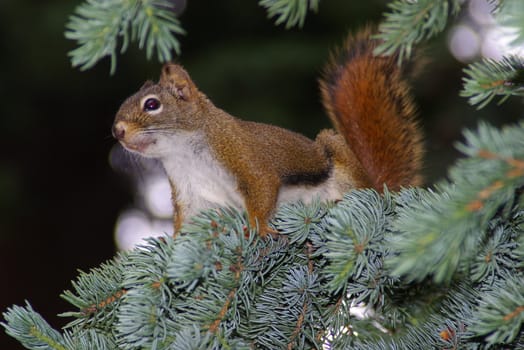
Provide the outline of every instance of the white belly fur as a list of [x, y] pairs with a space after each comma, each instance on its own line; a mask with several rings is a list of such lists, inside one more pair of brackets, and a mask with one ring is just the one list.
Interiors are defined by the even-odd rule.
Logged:
[[244, 207], [244, 201], [237, 189], [235, 179], [212, 155], [207, 145], [200, 135], [187, 133], [178, 136], [171, 146], [172, 150], [170, 155], [161, 160], [168, 176], [177, 189], [177, 199], [184, 208], [184, 217], [187, 219], [205, 209], [228, 206], [240, 209]]
[[334, 176], [330, 174], [330, 177], [323, 182], [316, 186], [310, 185], [289, 185], [281, 187], [278, 195], [277, 206], [290, 202], [302, 201], [302, 202], [307, 204], [316, 199], [325, 200], [332, 200], [341, 199], [342, 194], [335, 182]]
[[[184, 216], [186, 220], [206, 209], [221, 207], [231, 207], [241, 210], [245, 210], [244, 200], [237, 188], [235, 178], [212, 155], [207, 145], [199, 134], [191, 133], [185, 133], [169, 138], [169, 145], [165, 144], [161, 147], [169, 147], [170, 153], [161, 159], [165, 170], [171, 182], [175, 184], [177, 191], [177, 199], [184, 209]], [[314, 199], [327, 200], [332, 200], [342, 197], [336, 185], [332, 175], [327, 180], [317, 186], [305, 185], [290, 185], [284, 186], [280, 189], [277, 200], [277, 207], [287, 202], [300, 201], [307, 203]], [[161, 144], [165, 140], [158, 140]]]

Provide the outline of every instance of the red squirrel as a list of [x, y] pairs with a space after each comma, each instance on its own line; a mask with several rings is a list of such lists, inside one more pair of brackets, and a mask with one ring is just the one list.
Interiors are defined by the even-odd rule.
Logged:
[[371, 30], [367, 28], [355, 35], [350, 35], [343, 46], [327, 65], [320, 83], [323, 104], [335, 130], [322, 130], [314, 141], [299, 134], [276, 126], [237, 119], [214, 105], [196, 86], [188, 74], [180, 65], [168, 63], [163, 66], [158, 84], [149, 81], [123, 103], [116, 115], [112, 130], [114, 137], [129, 151], [160, 160], [169, 179], [174, 210], [173, 222], [175, 234], [179, 232], [182, 224], [204, 209], [228, 206], [247, 211], [250, 227], [258, 227], [261, 236], [275, 232], [267, 225], [276, 207], [283, 203], [300, 200], [307, 202], [315, 198], [323, 200], [339, 200], [346, 191], [356, 188], [373, 188], [381, 192], [385, 184], [390, 190], [398, 190], [402, 187], [421, 185], [422, 135], [415, 120], [415, 109], [409, 89], [395, 56], [374, 56], [373, 52], [379, 41], [371, 38]]

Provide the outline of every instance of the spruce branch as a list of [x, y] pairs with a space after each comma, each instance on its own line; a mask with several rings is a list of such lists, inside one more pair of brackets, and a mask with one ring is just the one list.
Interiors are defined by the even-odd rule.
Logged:
[[388, 260], [389, 266], [394, 266], [392, 273], [402, 275], [411, 280], [420, 281], [428, 277], [438, 282], [451, 281], [455, 271], [467, 268], [473, 255], [478, 253], [477, 247], [485, 238], [488, 232], [489, 222], [497, 212], [503, 212], [514, 203], [517, 190], [524, 185], [524, 124], [500, 131], [481, 123], [477, 133], [465, 132], [466, 143], [458, 146], [469, 158], [460, 161], [448, 172], [451, 182], [440, 184], [440, 193], [426, 192], [422, 201], [407, 205], [399, 210], [399, 218], [395, 224], [397, 230], [409, 232], [409, 236], [401, 235], [393, 237], [392, 248], [399, 254]]
[[103, 332], [95, 329], [91, 329], [81, 330], [79, 329], [74, 332], [68, 331], [64, 332], [64, 343], [67, 349], [76, 350], [90, 350], [94, 349], [99, 350], [112, 350], [118, 348], [116, 343], [114, 342], [112, 338]]
[[266, 8], [269, 18], [276, 17], [275, 23], [278, 25], [285, 23], [286, 29], [296, 26], [302, 27], [304, 23], [308, 10], [317, 11], [320, 0], [260, 0], [259, 5]]
[[[332, 215], [328, 220], [330, 234], [325, 245], [325, 255], [331, 262], [326, 271], [330, 290], [335, 293], [339, 292], [345, 289], [350, 278], [357, 280], [372, 266], [380, 263], [384, 253], [382, 244], [388, 221], [387, 215], [391, 204], [391, 199], [387, 196], [383, 198], [375, 191], [370, 191], [349, 192], [337, 208], [333, 210]], [[373, 290], [362, 290], [363, 295], [357, 298], [357, 302], [367, 298]], [[352, 287], [352, 293], [356, 293], [359, 288]], [[373, 278], [373, 274], [366, 274], [365, 278]], [[369, 279], [363, 283], [368, 286]]]
[[496, 226], [492, 231], [487, 241], [481, 249], [471, 268], [472, 278], [473, 281], [480, 281], [484, 280], [488, 283], [492, 283], [496, 281], [497, 276], [503, 271], [512, 270], [516, 268], [515, 264], [519, 261], [519, 257], [515, 250], [517, 246], [516, 242], [510, 238], [504, 236], [513, 234], [512, 230], [501, 225], [502, 226]]
[[477, 105], [478, 110], [484, 107], [493, 100], [496, 96], [500, 96], [499, 105], [513, 95], [524, 96], [524, 58], [516, 56], [508, 56], [498, 61], [491, 59], [483, 59], [482, 61], [471, 64], [463, 70], [467, 77], [463, 78], [464, 86], [460, 96], [468, 97], [470, 105]]
[[296, 243], [303, 244], [310, 236], [310, 232], [319, 232], [322, 221], [326, 214], [328, 209], [326, 205], [315, 199], [309, 206], [299, 202], [295, 205], [287, 205], [282, 207], [275, 217], [274, 224], [278, 230], [280, 232], [288, 237], [291, 244]]
[[[524, 58], [514, 55], [507, 55], [498, 61], [493, 59], [484, 59], [479, 62], [473, 63], [464, 69], [466, 76], [463, 80], [464, 84], [461, 96], [468, 97], [470, 105], [476, 105], [479, 110], [492, 101], [495, 97], [499, 96], [499, 104], [503, 103], [511, 96], [515, 95], [520, 96], [524, 95], [523, 89], [524, 79]], [[493, 8], [494, 17], [498, 25], [504, 27], [508, 35], [513, 37], [511, 44], [516, 45], [524, 42], [524, 2], [517, 0], [501, 0], [499, 1], [490, 1]]]
[[[175, 35], [180, 35], [185, 33], [175, 15], [171, 3], [166, 0], [86, 0], [86, 2], [77, 7], [66, 26], [65, 38], [76, 40], [79, 46], [69, 53], [72, 65], [83, 70], [90, 68], [103, 58], [109, 56], [111, 60], [111, 74], [116, 70], [117, 51], [125, 52], [130, 42], [138, 41], [139, 47], [146, 50], [146, 55], [149, 60], [155, 48], [159, 61], [163, 62], [171, 60], [174, 52], [179, 55], [180, 45]], [[119, 41], [123, 42], [119, 50]]]
[[52, 328], [32, 307], [27, 301], [25, 307], [15, 306], [7, 310], [4, 314], [7, 324], [2, 324], [6, 329], [7, 334], [12, 336], [19, 340], [22, 345], [28, 349], [40, 350], [44, 349], [49, 350], [111, 350], [116, 348], [116, 344], [107, 336], [98, 330], [94, 329], [77, 329], [75, 332], [67, 331], [62, 334]]
[[[170, 0], [86, 0], [78, 6], [66, 25], [65, 38], [77, 41], [78, 47], [69, 52], [72, 65], [83, 70], [89, 69], [105, 57], [109, 57], [111, 62], [110, 69], [111, 74], [115, 73], [118, 53], [125, 53], [130, 43], [137, 42], [139, 48], [145, 50], [147, 59], [151, 59], [154, 53], [161, 63], [172, 60], [174, 54], [180, 55], [180, 43], [177, 36], [186, 34], [176, 16], [176, 10]], [[275, 21], [277, 25], [284, 23], [286, 28], [303, 25], [308, 11], [317, 11], [320, 0], [260, 0], [259, 4], [266, 9], [269, 17], [276, 17]]]
[[524, 268], [524, 227], [521, 227], [519, 231], [520, 232], [520, 236], [518, 236], [517, 241], [517, 246], [515, 250], [514, 249], [514, 253], [516, 256], [516, 260], [517, 262], [516, 267], [519, 268]]
[[55, 330], [37, 313], [34, 310], [27, 301], [25, 307], [17, 306], [16, 305], [8, 309], [3, 315], [7, 323], [2, 323], [6, 330], [6, 333], [15, 338], [24, 346], [29, 349], [42, 349], [65, 350], [70, 350], [64, 344], [63, 336], [59, 332]]
[[78, 308], [79, 312], [68, 312], [60, 315], [64, 317], [75, 317], [76, 319], [65, 327], [67, 328], [72, 327], [78, 324], [96, 324], [101, 325], [110, 324], [115, 321], [115, 312], [121, 298], [126, 292], [121, 286], [123, 272], [121, 263], [127, 258], [123, 253], [118, 259], [103, 264], [87, 273], [81, 271], [76, 281], [71, 282], [75, 292], [68, 290], [61, 294], [62, 298]]
[[421, 0], [417, 1], [405, 0], [395, 0], [388, 5], [390, 12], [386, 13], [384, 21], [379, 25], [379, 33], [374, 37], [383, 41], [375, 50], [375, 54], [380, 55], [390, 55], [397, 54], [399, 63], [411, 56], [413, 46], [424, 40], [427, 40], [444, 30], [449, 16], [457, 14], [461, 5], [461, 1], [457, 0]]
[[494, 13], [497, 23], [511, 30], [511, 31], [514, 36], [512, 43], [514, 45], [522, 44], [524, 41], [524, 2], [517, 0], [501, 0], [497, 1], [493, 1], [495, 5]]
[[488, 345], [503, 344], [509, 344], [515, 339], [522, 330], [524, 323], [524, 279], [521, 274], [520, 276], [506, 276], [504, 283], [496, 284], [485, 293], [479, 303], [479, 307], [475, 311], [472, 316], [475, 321], [468, 327], [468, 331], [474, 336], [485, 336]]
[[[30, 349], [131, 349], [152, 348], [160, 350], [183, 349], [301, 349], [322, 348], [395, 349], [517, 347], [523, 343], [523, 298], [524, 212], [522, 197], [524, 174], [524, 124], [498, 130], [483, 124], [474, 132], [466, 132], [466, 142], [459, 147], [467, 156], [450, 171], [449, 182], [442, 183], [433, 190], [411, 189], [381, 195], [371, 190], [353, 190], [337, 203], [293, 203], [280, 208], [272, 225], [282, 233], [277, 239], [260, 239], [256, 232], [249, 229], [245, 215], [230, 209], [209, 210], [194, 218], [175, 239], [171, 237], [151, 238], [142, 246], [86, 273], [82, 272], [65, 297], [77, 311], [65, 314], [74, 319], [63, 332], [54, 331], [30, 306], [10, 308], [4, 315], [6, 331]], [[357, 304], [366, 308], [364, 317], [356, 315], [353, 309]]]
[[[405, 323], [403, 327], [397, 328], [393, 334], [383, 334], [379, 337], [364, 339], [357, 343], [359, 349], [375, 350], [380, 349], [436, 349], [459, 348], [470, 348], [475, 349], [482, 348], [480, 344], [467, 337], [467, 322], [470, 318], [473, 310], [472, 303], [465, 303], [466, 300], [476, 300], [478, 294], [467, 279], [461, 282], [453, 284], [447, 287], [447, 291], [442, 293], [438, 299], [428, 300], [431, 312], [420, 315], [415, 312], [411, 316], [411, 320]], [[414, 300], [410, 299], [406, 304]]]
[[165, 237], [158, 240], [152, 241], [129, 254], [129, 258], [122, 262], [122, 288], [127, 292], [122, 297], [122, 304], [119, 308], [119, 313], [115, 327], [117, 342], [122, 349], [134, 349], [138, 347], [152, 348], [165, 346], [172, 340], [170, 336], [178, 330], [175, 321], [176, 314], [170, 307], [170, 302], [177, 294], [167, 283], [167, 268], [173, 253], [173, 238]]

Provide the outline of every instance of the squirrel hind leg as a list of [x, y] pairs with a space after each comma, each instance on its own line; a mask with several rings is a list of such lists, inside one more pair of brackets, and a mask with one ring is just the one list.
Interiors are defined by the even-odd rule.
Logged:
[[320, 147], [324, 149], [329, 158], [333, 164], [333, 175], [341, 193], [347, 192], [348, 190], [356, 188], [364, 188], [371, 187], [371, 181], [355, 155], [348, 146], [343, 136], [330, 129], [325, 129], [318, 134], [315, 141]]

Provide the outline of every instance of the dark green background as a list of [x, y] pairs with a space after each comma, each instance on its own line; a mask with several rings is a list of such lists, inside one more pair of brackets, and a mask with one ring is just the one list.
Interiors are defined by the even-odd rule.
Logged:
[[[66, 53], [76, 45], [63, 37], [64, 27], [68, 17], [81, 1], [1, 0], [0, 8], [0, 312], [13, 304], [23, 304], [26, 299], [56, 328], [68, 321], [55, 316], [71, 308], [58, 296], [77, 275], [77, 269], [87, 270], [112, 257], [115, 251], [113, 232], [116, 216], [132, 201], [132, 188], [125, 174], [117, 173], [109, 166], [108, 155], [114, 143], [110, 131], [113, 117], [121, 102], [147, 79], [157, 79], [160, 66], [156, 61], [147, 62], [144, 53], [134, 48], [119, 58], [116, 74], [110, 77], [108, 59], [85, 73], [71, 67]], [[199, 87], [220, 107], [241, 118], [272, 123], [301, 132], [311, 137], [328, 124], [319, 102], [317, 79], [330, 50], [342, 41], [347, 32], [368, 23], [380, 20], [386, 1], [323, 0], [318, 14], [310, 13], [302, 30], [275, 27], [255, 0], [236, 0], [208, 1], [190, 0], [181, 20], [188, 34], [181, 38], [183, 55], [177, 60], [186, 67]], [[475, 126], [480, 119], [499, 124], [515, 121], [520, 117], [521, 102], [515, 99], [499, 107], [493, 104], [479, 113], [458, 96], [462, 77], [462, 66], [446, 50], [444, 33], [427, 45], [425, 52], [430, 61], [414, 84], [422, 125], [427, 136], [425, 173], [428, 184], [441, 179], [457, 154], [453, 149], [453, 143], [461, 139], [461, 128]], [[0, 331], [0, 349], [21, 349], [21, 345]]]

